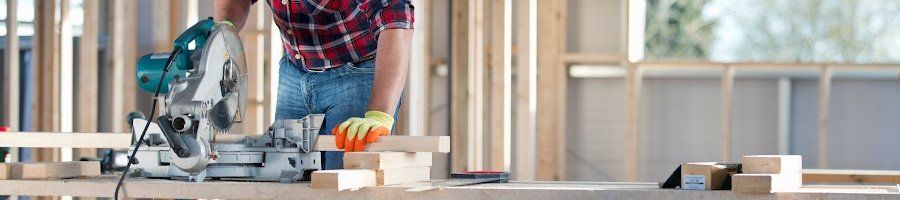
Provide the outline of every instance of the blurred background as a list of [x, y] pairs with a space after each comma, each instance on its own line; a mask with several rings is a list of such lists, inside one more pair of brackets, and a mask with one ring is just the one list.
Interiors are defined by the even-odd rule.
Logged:
[[[738, 162], [743, 154], [798, 154], [804, 157], [804, 168], [897, 170], [900, 166], [900, 146], [894, 144], [900, 136], [900, 55], [900, 0], [531, 0], [414, 0], [416, 21], [410, 73], [396, 133], [407, 135], [451, 135], [453, 147], [451, 155], [435, 156], [434, 177], [443, 179], [449, 171], [492, 169], [511, 170], [517, 180], [630, 181], [661, 181], [681, 162], [706, 161]], [[149, 113], [152, 95], [136, 90], [134, 70], [139, 55], [172, 50], [172, 41], [188, 26], [212, 15], [213, 0], [1, 0], [0, 8], [2, 60], [0, 124], [14, 131], [73, 132], [130, 132], [125, 116], [134, 110]], [[241, 34], [247, 54], [251, 96], [246, 119], [232, 134], [260, 134], [273, 122], [278, 60], [282, 55], [281, 38], [265, 0], [255, 4]], [[45, 161], [103, 157], [110, 150], [70, 149], [8, 149], [6, 160]]]

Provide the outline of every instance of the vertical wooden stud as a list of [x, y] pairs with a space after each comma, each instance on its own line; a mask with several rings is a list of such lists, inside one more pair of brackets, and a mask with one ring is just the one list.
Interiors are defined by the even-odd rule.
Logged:
[[833, 71], [829, 65], [825, 65], [820, 68], [819, 87], [819, 104], [818, 113], [819, 117], [818, 144], [818, 167], [823, 169], [828, 167], [828, 152], [827, 152], [829, 120], [831, 87]]
[[565, 7], [568, 3], [564, 0], [539, 0], [538, 5], [538, 35], [537, 40], [538, 50], [537, 83], [537, 117], [536, 121], [537, 139], [537, 180], [559, 180], [563, 178], [565, 173], [565, 154], [564, 150], [566, 95], [566, 68], [563, 64], [561, 57], [565, 47]]
[[732, 111], [731, 113], [732, 96], [734, 84], [735, 69], [730, 65], [726, 65], [723, 69], [721, 83], [721, 113], [721, 126], [722, 130], [721, 134], [722, 156], [722, 162], [731, 162], [731, 132]]

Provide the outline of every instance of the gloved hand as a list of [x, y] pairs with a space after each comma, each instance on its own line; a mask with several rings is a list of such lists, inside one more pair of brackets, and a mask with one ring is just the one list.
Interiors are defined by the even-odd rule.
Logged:
[[231, 21], [229, 20], [224, 20], [220, 22], [220, 23], [228, 25], [232, 27], [233, 28], [237, 29], [236, 25]]
[[336, 139], [335, 143], [338, 148], [343, 149], [347, 152], [361, 151], [364, 150], [367, 143], [375, 142], [379, 136], [390, 134], [394, 121], [393, 117], [385, 112], [377, 111], [367, 111], [364, 118], [351, 118], [342, 123], [338, 126], [333, 128], [332, 132]]

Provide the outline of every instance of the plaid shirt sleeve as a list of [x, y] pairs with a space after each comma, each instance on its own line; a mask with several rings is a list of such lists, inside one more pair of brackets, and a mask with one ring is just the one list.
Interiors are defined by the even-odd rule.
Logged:
[[370, 30], [375, 36], [377, 38], [381, 31], [388, 29], [413, 29], [414, 17], [414, 8], [409, 0], [373, 0], [369, 14], [370, 21], [371, 23]]

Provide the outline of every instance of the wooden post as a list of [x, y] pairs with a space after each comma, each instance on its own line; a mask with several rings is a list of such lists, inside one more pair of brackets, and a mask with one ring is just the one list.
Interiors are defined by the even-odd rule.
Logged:
[[486, 45], [485, 36], [487, 29], [485, 17], [485, 6], [486, 2], [478, 0], [469, 0], [468, 24], [469, 26], [467, 52], [469, 54], [467, 62], [467, 68], [469, 72], [467, 81], [468, 85], [467, 92], [468, 114], [467, 112], [468, 130], [467, 146], [468, 152], [468, 166], [469, 170], [484, 170], [484, 156], [485, 124], [488, 115], [485, 108], [486, 100], [486, 96], [489, 91], [485, 90], [486, 68], [487, 63], [485, 49]]
[[264, 86], [265, 82], [265, 62], [266, 56], [264, 55], [265, 49], [265, 37], [264, 33], [268, 32], [265, 20], [266, 7], [262, 4], [254, 4], [251, 9], [246, 22], [240, 33], [246, 54], [248, 81], [248, 96], [245, 115], [241, 123], [244, 134], [261, 134], [267, 128], [265, 113], [264, 100], [265, 102], [265, 90]]
[[4, 93], [2, 93], [7, 100], [4, 106], [7, 112], [4, 113], [6, 120], [5, 125], [14, 131], [19, 131], [20, 95], [19, 84], [20, 78], [19, 49], [20, 51], [19, 42], [18, 31], [17, 6], [17, 0], [7, 0], [7, 17], [6, 21], [7, 33], [5, 61], [4, 65], [6, 71], [4, 72], [5, 76], [2, 81]]
[[[98, 86], [99, 78], [97, 73], [99, 72], [98, 57], [99, 41], [98, 37], [99, 31], [99, 0], [85, 0], [83, 3], [84, 15], [82, 35], [80, 39], [79, 54], [79, 67], [77, 73], [77, 85], [78, 87], [76, 112], [78, 117], [75, 120], [75, 131], [80, 132], [98, 132], [99, 95]], [[85, 157], [94, 158], [98, 157], [96, 149], [77, 149], [75, 153], [75, 158]]]
[[527, 1], [514, 1], [513, 5], [519, 15], [515, 16], [516, 22], [516, 33], [518, 35], [516, 42], [516, 54], [517, 61], [516, 70], [517, 74], [516, 85], [516, 132], [513, 137], [515, 147], [512, 172], [514, 179], [524, 181], [535, 180], [535, 147], [536, 89], [536, 73], [537, 57], [536, 53], [537, 41], [537, 0], [529, 0]]
[[731, 129], [732, 111], [731, 113], [732, 96], [734, 84], [735, 69], [730, 65], [726, 65], [723, 70], [721, 80], [721, 107], [722, 117], [721, 121], [722, 135], [721, 141], [722, 149], [722, 162], [731, 162]]
[[431, 61], [430, 52], [430, 17], [432, 14], [431, 1], [412, 1], [416, 9], [415, 16], [415, 28], [414, 32], [408, 80], [407, 83], [407, 94], [403, 105], [405, 108], [404, 113], [401, 113], [401, 117], [406, 116], [407, 121], [406, 130], [413, 136], [424, 136], [428, 131], [430, 119], [429, 104]]
[[[60, 132], [60, 101], [59, 97], [60, 77], [60, 54], [58, 50], [60, 49], [60, 27], [56, 20], [56, 1], [37, 1], [35, 4], [35, 23], [34, 52], [35, 80], [37, 91], [36, 98], [38, 102], [31, 112], [35, 113], [34, 118], [33, 130]], [[33, 161], [55, 161], [59, 159], [59, 153], [58, 149], [35, 149], [33, 155]]]
[[828, 159], [827, 146], [828, 142], [829, 114], [830, 98], [832, 78], [832, 68], [828, 65], [821, 66], [819, 81], [819, 106], [818, 110], [819, 114], [818, 147], [818, 168], [824, 169], [828, 167]]
[[510, 166], [510, 154], [511, 148], [510, 144], [511, 124], [511, 53], [511, 36], [512, 30], [511, 17], [512, 5], [510, 0], [491, 0], [490, 2], [490, 46], [489, 59], [490, 63], [489, 67], [490, 79], [488, 91], [490, 100], [489, 124], [490, 132], [487, 145], [490, 153], [487, 163], [487, 169], [494, 170], [508, 171]]
[[469, 58], [468, 50], [469, 36], [469, 1], [463, 0], [451, 1], [451, 43], [450, 82], [451, 88], [450, 111], [451, 155], [451, 172], [468, 171], [468, 162], [469, 158], [467, 146], [468, 136], [468, 95], [468, 73], [467, 62]]
[[639, 153], [637, 148], [638, 144], [639, 128], [639, 118], [642, 88], [642, 70], [638, 64], [627, 64], [626, 67], [625, 88], [626, 100], [626, 130], [624, 138], [624, 150], [625, 154], [624, 159], [624, 168], [626, 180], [631, 181], [636, 181], [638, 177], [637, 174], [638, 168], [637, 166]]
[[561, 58], [565, 47], [565, 8], [567, 4], [565, 0], [539, 0], [538, 5], [538, 33], [537, 42], [538, 48], [537, 83], [537, 117], [536, 121], [537, 139], [537, 180], [559, 180], [564, 177], [565, 147], [564, 148], [565, 138], [566, 82], [567, 77], [566, 70]]
[[[134, 31], [136, 27], [136, 3], [133, 1], [110, 1], [112, 11], [109, 17], [110, 30], [109, 51], [111, 55], [107, 61], [113, 69], [107, 71], [113, 74], [108, 75], [112, 78], [112, 104], [109, 115], [111, 121], [108, 130], [115, 132], [126, 132], [128, 126], [124, 121], [127, 113], [136, 110], [135, 94], [137, 94], [136, 83], [134, 79], [135, 69], [134, 63], [137, 63], [136, 48], [136, 34]], [[146, 117], [151, 118], [154, 116], [147, 116]]]

